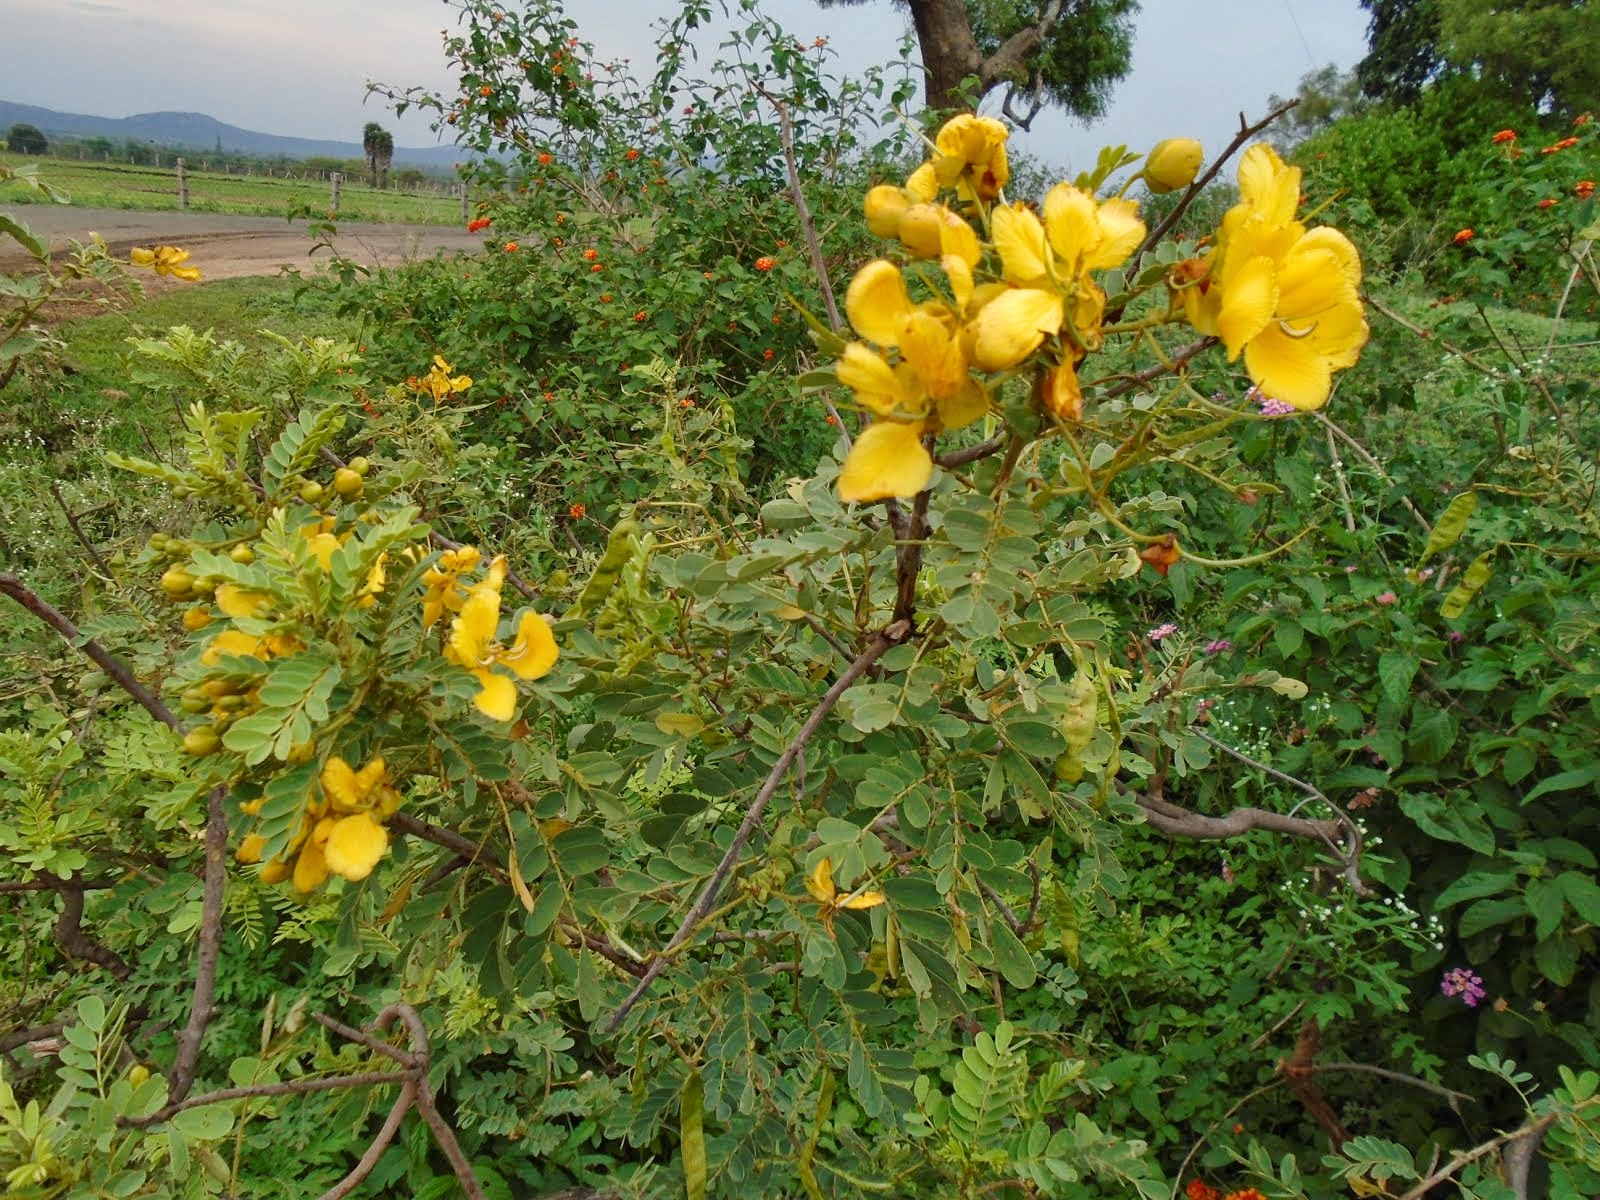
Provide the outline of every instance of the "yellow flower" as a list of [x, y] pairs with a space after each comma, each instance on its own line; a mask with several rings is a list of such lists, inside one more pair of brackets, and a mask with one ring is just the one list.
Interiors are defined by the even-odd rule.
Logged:
[[838, 482], [839, 497], [846, 502], [870, 502], [893, 497], [912, 497], [928, 486], [933, 470], [932, 458], [922, 441], [923, 425], [919, 422], [876, 421], [857, 436], [842, 467]]
[[199, 268], [184, 265], [190, 257], [189, 252], [169, 245], [162, 245], [153, 249], [135, 248], [130, 251], [130, 261], [132, 265], [150, 267], [158, 275], [169, 275], [188, 281], [197, 281], [202, 277]]
[[1002, 371], [1017, 366], [1044, 342], [1069, 324], [1074, 357], [1099, 345], [1105, 295], [1088, 273], [1121, 266], [1138, 246], [1146, 231], [1134, 202], [1122, 198], [1101, 201], [1073, 186], [1060, 183], [1047, 194], [1042, 221], [1022, 205], [996, 208], [991, 216], [991, 230], [1005, 281], [1012, 286], [987, 299], [973, 319], [973, 358], [980, 368]]
[[[899, 356], [896, 365], [859, 342], [848, 344], [836, 368], [839, 380], [854, 390], [858, 402], [878, 415], [914, 418], [937, 417], [939, 429], [957, 429], [980, 418], [988, 409], [988, 396], [969, 374], [961, 324], [953, 308], [938, 302], [911, 304], [900, 269], [884, 259], [863, 266], [852, 281], [846, 296], [846, 311], [852, 325], [867, 340]], [[961, 254], [951, 254], [943, 260], [959, 303], [971, 292], [970, 270]]]
[[216, 666], [224, 654], [258, 658], [264, 660], [271, 657], [271, 650], [264, 640], [238, 630], [230, 629], [222, 632], [211, 639], [201, 656], [201, 663], [207, 667]]
[[504, 559], [496, 558], [488, 578], [471, 589], [452, 625], [445, 657], [469, 670], [478, 679], [480, 690], [474, 701], [479, 709], [494, 720], [510, 720], [515, 713], [516, 691], [512, 678], [492, 672], [494, 666], [503, 666], [519, 679], [532, 680], [544, 676], [553, 668], [559, 653], [549, 624], [535, 612], [525, 612], [518, 623], [516, 636], [509, 648], [493, 642], [499, 625], [501, 580], [504, 572]]
[[381, 553], [370, 568], [364, 585], [357, 594], [356, 607], [363, 609], [372, 607], [376, 602], [377, 596], [383, 592], [386, 584], [386, 553]]
[[424, 629], [430, 628], [447, 612], [454, 613], [459, 612], [466, 595], [459, 582], [460, 575], [476, 567], [481, 558], [480, 552], [470, 544], [445, 551], [434, 566], [424, 574], [423, 581], [426, 587], [422, 602]]
[[1159, 142], [1148, 152], [1142, 172], [1146, 185], [1152, 194], [1165, 194], [1188, 186], [1194, 181], [1203, 160], [1203, 149], [1200, 142], [1191, 138], [1170, 138]]
[[931, 163], [923, 163], [907, 180], [905, 186], [879, 185], [869, 189], [863, 202], [869, 229], [878, 236], [888, 238], [900, 238], [900, 222], [902, 217], [912, 206], [932, 201], [937, 194], [938, 184]]
[[232, 583], [223, 583], [215, 590], [215, 603], [229, 618], [248, 618], [264, 615], [270, 611], [271, 605], [270, 598], [260, 593], [250, 591]]
[[452, 376], [453, 365], [439, 355], [434, 355], [432, 368], [426, 376], [414, 379], [412, 386], [416, 391], [430, 395], [438, 403], [453, 394], [463, 392], [473, 386], [472, 377], [465, 375]]
[[934, 173], [941, 187], [955, 190], [963, 201], [979, 200], [987, 205], [997, 199], [1010, 176], [1005, 144], [1010, 132], [1002, 123], [992, 118], [961, 114], [946, 123], [935, 137]]
[[1359, 295], [1362, 272], [1358, 251], [1340, 231], [1326, 226], [1307, 231], [1294, 217], [1299, 197], [1300, 171], [1284, 165], [1272, 148], [1260, 144], [1245, 152], [1239, 170], [1241, 201], [1224, 218], [1218, 248], [1209, 261], [1209, 284], [1184, 288], [1185, 311], [1196, 328], [1222, 338], [1231, 362], [1243, 355], [1246, 369], [1262, 392], [1302, 410], [1321, 408], [1331, 392], [1333, 372], [1354, 365], [1369, 335]]
[[826, 928], [832, 933], [832, 922], [837, 913], [844, 910], [865, 910], [884, 904], [887, 898], [883, 892], [859, 890], [841, 896], [833, 880], [831, 858], [823, 857], [805, 880], [805, 888], [821, 907], [821, 917]]

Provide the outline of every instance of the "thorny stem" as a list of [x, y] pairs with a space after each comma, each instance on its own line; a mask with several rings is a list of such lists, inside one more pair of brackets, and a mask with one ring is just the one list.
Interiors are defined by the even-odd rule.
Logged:
[[910, 631], [909, 622], [896, 621], [877, 635], [827, 691], [773, 766], [718, 866], [672, 937], [654, 959], [645, 974], [605, 1024], [605, 1033], [613, 1033], [646, 993], [670, 960], [671, 953], [687, 940], [712, 907], [760, 820], [766, 806], [800, 753], [844, 694], [882, 655], [905, 638]]

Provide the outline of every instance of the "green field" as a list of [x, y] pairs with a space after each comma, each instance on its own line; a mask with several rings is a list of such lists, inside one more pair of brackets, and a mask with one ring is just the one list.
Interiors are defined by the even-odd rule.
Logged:
[[[179, 208], [177, 174], [173, 167], [38, 158], [0, 152], [0, 162], [15, 167], [30, 163], [39, 165], [42, 177], [67, 192], [76, 206], [137, 210], [175, 210]], [[187, 171], [190, 211], [235, 214], [280, 216], [295, 208], [308, 206], [321, 212], [329, 209], [331, 189], [326, 179], [289, 179], [257, 175], [225, 174], [191, 169]], [[461, 213], [460, 199], [438, 183], [420, 191], [376, 190], [347, 175], [341, 187], [340, 219], [421, 224], [457, 224]], [[12, 204], [47, 202], [35, 192], [9, 197]]]

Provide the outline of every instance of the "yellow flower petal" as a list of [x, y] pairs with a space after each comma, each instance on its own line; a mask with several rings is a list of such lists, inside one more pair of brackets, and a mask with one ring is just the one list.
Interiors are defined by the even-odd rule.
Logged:
[[269, 598], [260, 593], [249, 591], [234, 583], [223, 583], [215, 590], [215, 604], [228, 616], [234, 618], [247, 618], [256, 616], [270, 606]]
[[1004, 276], [1009, 282], [1026, 286], [1045, 279], [1047, 271], [1045, 260], [1045, 230], [1033, 213], [1020, 205], [996, 208], [991, 215], [991, 235], [1002, 262]]
[[974, 290], [974, 280], [971, 265], [964, 259], [956, 255], [943, 255], [941, 259], [941, 266], [949, 279], [951, 290], [957, 309], [964, 312], [967, 308], [972, 298]]
[[153, 266], [156, 260], [156, 256], [154, 250], [143, 248], [132, 248], [130, 252], [130, 262], [135, 265], [144, 266]]
[[493, 673], [486, 668], [479, 668], [473, 672], [479, 682], [481, 690], [474, 698], [474, 703], [484, 714], [497, 721], [508, 721], [515, 715], [517, 696], [515, 685], [510, 677]]
[[936, 198], [938, 190], [938, 180], [931, 160], [920, 165], [906, 180], [904, 191], [913, 202], [930, 202]]
[[306, 843], [299, 855], [293, 871], [293, 883], [297, 890], [304, 894], [308, 894], [326, 882], [330, 872], [327, 864], [323, 845], [312, 839]]
[[345, 813], [357, 811], [361, 806], [363, 793], [357, 781], [356, 773], [342, 757], [334, 755], [326, 762], [320, 775], [320, 780], [324, 794], [334, 811]]
[[886, 900], [886, 894], [876, 891], [867, 891], [854, 893], [838, 903], [838, 907], [843, 909], [860, 910], [869, 909], [884, 904]]
[[1145, 236], [1146, 226], [1137, 214], [1137, 202], [1126, 198], [1112, 198], [1100, 204], [1097, 211], [1098, 239], [1087, 256], [1084, 265], [1087, 269], [1112, 269], [1121, 266], [1139, 245]]
[[388, 846], [388, 832], [370, 813], [364, 812], [341, 819], [333, 825], [323, 850], [326, 866], [332, 872], [352, 881], [358, 881], [367, 877], [382, 858]]
[[864, 200], [864, 210], [869, 230], [878, 237], [893, 238], [898, 236], [901, 217], [912, 203], [903, 189], [889, 185], [878, 185], [868, 190]]
[[851, 324], [865, 339], [884, 347], [896, 347], [906, 319], [910, 315], [911, 305], [899, 268], [886, 260], [874, 260], [859, 270], [848, 287], [846, 298], [846, 311]]
[[831, 858], [823, 857], [804, 880], [806, 889], [819, 903], [830, 904], [837, 894], [832, 875]]
[[1046, 335], [1058, 332], [1064, 319], [1064, 302], [1059, 292], [1020, 288], [1007, 290], [982, 307], [973, 323], [974, 340], [973, 359], [980, 368], [987, 370], [1004, 370], [1019, 364], [1040, 345]]
[[1220, 307], [1217, 317], [1217, 329], [1224, 341], [1230, 361], [1237, 359], [1245, 344], [1267, 327], [1276, 309], [1278, 296], [1273, 260], [1264, 256], [1256, 256], [1231, 272], [1221, 296]]
[[308, 548], [321, 569], [326, 572], [331, 569], [331, 561], [333, 554], [340, 548], [340, 539], [333, 534], [324, 532], [308, 538]]
[[1369, 332], [1359, 304], [1338, 304], [1324, 312], [1314, 325], [1300, 331], [1281, 321], [1275, 321], [1245, 347], [1244, 359], [1247, 372], [1264, 393], [1303, 410], [1313, 410], [1325, 404], [1331, 389], [1331, 372], [1354, 364]]
[[933, 462], [921, 439], [921, 425], [881, 420], [868, 427], [857, 437], [843, 465], [838, 482], [839, 497], [846, 502], [870, 502], [891, 497], [904, 498], [913, 496], [928, 486], [933, 470]]
[[989, 411], [989, 395], [977, 381], [967, 378], [960, 389], [950, 396], [937, 402], [936, 411], [941, 429], [952, 430], [962, 428], [984, 417]]
[[859, 404], [879, 415], [891, 415], [902, 407], [903, 396], [894, 370], [882, 356], [858, 341], [847, 344], [836, 364], [835, 371], [840, 383], [851, 388]]
[[1241, 202], [1269, 225], [1281, 225], [1292, 221], [1298, 204], [1301, 184], [1301, 169], [1286, 166], [1273, 148], [1265, 143], [1257, 143], [1245, 151], [1240, 160], [1238, 174]]
[[481, 584], [472, 589], [452, 623], [448, 646], [453, 661], [469, 668], [476, 668], [487, 663], [490, 657], [490, 649], [499, 623], [500, 595], [494, 588]]
[[937, 399], [952, 396], [966, 377], [966, 363], [959, 341], [944, 322], [933, 312], [924, 308], [913, 312], [907, 321], [900, 347], [903, 358], [912, 367], [927, 393]]
[[259, 833], [252, 833], [245, 836], [236, 850], [235, 859], [240, 865], [251, 865], [260, 862], [262, 851], [265, 845], [265, 839]]
[[216, 666], [223, 654], [264, 658], [270, 657], [260, 639], [238, 630], [231, 629], [220, 633], [210, 641], [201, 656], [201, 663], [206, 666]]
[[1083, 412], [1083, 397], [1075, 367], [1070, 363], [1063, 363], [1050, 373], [1045, 392], [1045, 404], [1059, 421], [1079, 421]]
[[549, 673], [560, 655], [550, 625], [542, 616], [530, 611], [521, 617], [516, 638], [509, 648], [496, 654], [494, 662], [509, 669], [519, 678], [525, 680], [535, 680]]
[[918, 203], [908, 208], [901, 218], [898, 228], [899, 240], [917, 258], [933, 258], [939, 256], [942, 250], [945, 209], [938, 205], [929, 203]]

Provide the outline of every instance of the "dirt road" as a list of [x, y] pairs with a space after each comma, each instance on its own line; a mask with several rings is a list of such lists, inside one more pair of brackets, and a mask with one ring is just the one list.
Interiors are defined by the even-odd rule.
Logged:
[[[328, 257], [326, 250], [310, 256], [312, 242], [303, 220], [174, 211], [107, 210], [55, 205], [24, 205], [5, 210], [40, 237], [48, 236], [54, 250], [65, 249], [71, 239], [86, 240], [91, 230], [105, 237], [113, 253], [124, 257], [133, 246], [177, 245], [191, 252], [190, 264], [199, 266], [207, 280], [277, 273], [282, 266], [294, 266], [307, 273], [319, 270]], [[463, 228], [354, 222], [340, 225], [335, 245], [340, 253], [364, 265], [390, 265], [435, 254], [482, 251], [483, 236], [467, 233]], [[9, 238], [0, 239], [0, 271], [18, 268], [28, 260]]]

